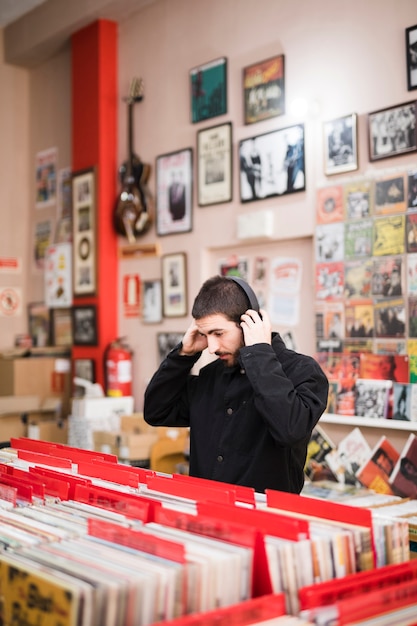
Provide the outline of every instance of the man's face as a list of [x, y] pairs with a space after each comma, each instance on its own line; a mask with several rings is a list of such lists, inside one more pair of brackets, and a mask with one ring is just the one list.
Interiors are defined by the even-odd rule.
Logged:
[[226, 366], [230, 367], [236, 364], [238, 355], [240, 348], [244, 345], [242, 329], [235, 322], [228, 320], [223, 314], [215, 314], [196, 320], [196, 324], [201, 335], [205, 336], [207, 340], [209, 353], [217, 356], [223, 361]]

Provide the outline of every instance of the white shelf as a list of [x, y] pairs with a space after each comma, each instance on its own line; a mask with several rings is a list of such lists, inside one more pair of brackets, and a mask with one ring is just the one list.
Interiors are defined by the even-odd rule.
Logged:
[[320, 419], [320, 423], [325, 423], [349, 425], [355, 426], [387, 429], [409, 431], [417, 433], [417, 422], [413, 422], [388, 419], [382, 419], [364, 418], [356, 416], [343, 416], [335, 414], [325, 413]]

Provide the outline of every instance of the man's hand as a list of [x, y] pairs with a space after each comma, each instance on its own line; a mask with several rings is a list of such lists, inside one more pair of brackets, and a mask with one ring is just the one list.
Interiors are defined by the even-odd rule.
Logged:
[[202, 351], [207, 348], [207, 338], [203, 335], [201, 335], [194, 321], [193, 321], [187, 330], [182, 340], [182, 348], [180, 351], [180, 355], [192, 356], [197, 353]]
[[266, 343], [271, 344], [271, 323], [268, 314], [262, 308], [258, 314], [255, 310], [249, 309], [241, 317], [241, 323], [240, 323], [244, 336], [244, 342], [246, 346], [253, 345], [259, 343]]

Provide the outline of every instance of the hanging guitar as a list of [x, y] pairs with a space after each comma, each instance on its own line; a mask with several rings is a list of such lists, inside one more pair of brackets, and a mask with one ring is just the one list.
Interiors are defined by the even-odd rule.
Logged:
[[128, 159], [119, 167], [119, 176], [122, 184], [122, 188], [116, 203], [114, 214], [114, 226], [117, 233], [128, 238], [129, 244], [135, 244], [137, 236], [144, 234], [149, 228], [151, 223], [148, 207], [150, 196], [147, 185], [151, 169], [150, 165], [143, 163], [133, 150], [133, 108], [135, 103], [142, 101], [143, 97], [143, 81], [135, 78], [131, 82], [130, 93], [127, 99], [128, 107]]

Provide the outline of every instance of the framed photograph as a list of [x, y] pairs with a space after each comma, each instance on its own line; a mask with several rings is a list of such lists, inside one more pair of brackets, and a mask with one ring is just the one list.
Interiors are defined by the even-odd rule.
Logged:
[[95, 378], [95, 363], [93, 359], [87, 359], [81, 358], [83, 359], [74, 359], [74, 376], [81, 378], [90, 382], [94, 384]]
[[354, 113], [349, 115], [328, 121], [323, 123], [324, 139], [324, 171], [326, 175], [330, 175], [353, 171], [358, 169], [357, 125], [357, 114]]
[[162, 258], [162, 273], [163, 295], [163, 313], [164, 317], [179, 317], [187, 315], [187, 270], [186, 265], [187, 259], [185, 253], [166, 254]]
[[28, 303], [28, 332], [32, 340], [32, 345], [35, 347], [44, 347], [50, 345], [51, 326], [50, 323], [50, 310], [45, 303], [41, 302]]
[[157, 334], [157, 342], [159, 358], [161, 362], [162, 362], [169, 352], [177, 346], [181, 341], [185, 333], [173, 332], [161, 332]]
[[67, 347], [72, 345], [72, 321], [71, 308], [55, 308], [51, 310], [51, 344], [54, 346], [58, 346]]
[[412, 101], [389, 108], [369, 113], [368, 118], [369, 154], [370, 161], [374, 161], [417, 151], [416, 107], [416, 101]]
[[96, 195], [95, 172], [94, 168], [73, 173], [72, 182], [73, 214], [73, 292], [74, 296], [89, 295], [95, 295], [97, 287], [96, 244]]
[[73, 345], [78, 346], [97, 346], [97, 314], [95, 305], [81, 305], [72, 307], [72, 323]]
[[244, 113], [244, 124], [250, 124], [278, 116], [285, 113], [285, 59], [284, 55], [278, 55], [266, 60], [248, 66], [243, 69]]
[[223, 57], [190, 69], [190, 76], [191, 106], [191, 122], [195, 123], [225, 114], [227, 113], [227, 59]]
[[240, 166], [240, 196], [241, 202], [248, 202], [296, 192], [304, 191], [306, 187], [305, 178], [304, 135], [304, 123], [292, 126], [239, 141]]
[[162, 320], [162, 280], [143, 280], [143, 308], [142, 321], [147, 324], [156, 323], [160, 323]]
[[192, 175], [193, 165], [193, 151], [191, 147], [156, 157], [156, 227], [158, 236], [188, 232], [192, 231], [192, 219], [193, 179]]
[[232, 200], [232, 122], [227, 123], [198, 131], [197, 136], [197, 166], [198, 206], [204, 206], [229, 202]]
[[406, 55], [407, 77], [407, 83], [408, 91], [412, 90], [417, 89], [417, 25], [407, 28], [405, 32], [406, 40]]
[[[73, 376], [82, 379], [91, 383], [95, 383], [95, 360], [86, 358], [82, 358], [80, 359], [74, 359], [73, 364]], [[74, 385], [73, 393], [74, 397], [83, 397], [85, 394], [85, 387], [81, 385]]]

